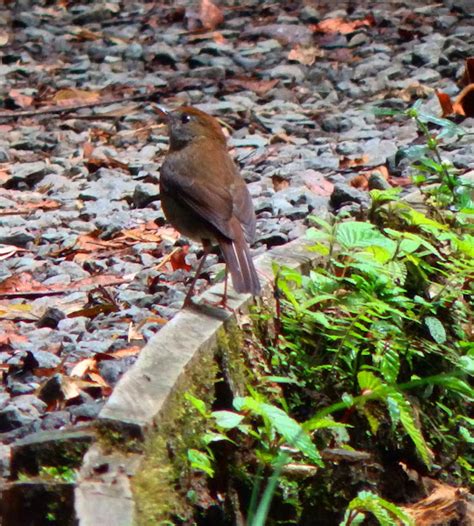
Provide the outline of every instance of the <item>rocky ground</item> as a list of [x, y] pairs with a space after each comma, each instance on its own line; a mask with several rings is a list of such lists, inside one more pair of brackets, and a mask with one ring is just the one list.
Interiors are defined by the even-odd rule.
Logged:
[[[183, 103], [197, 105], [226, 122], [231, 150], [248, 182], [258, 216], [255, 254], [303, 235], [310, 215], [327, 216], [329, 212], [357, 214], [368, 202], [367, 190], [351, 186], [355, 176], [379, 171], [392, 186], [408, 184], [409, 162], [396, 154], [403, 147], [420, 141], [414, 124], [374, 117], [374, 105], [405, 109], [421, 97], [426, 112], [441, 114], [435, 88], [456, 96], [466, 57], [474, 55], [473, 10], [469, 1], [446, 1], [426, 5], [425, 1], [395, 0], [388, 2], [270, 2], [255, 0], [219, 3], [219, 9], [199, 2], [86, 2], [16, 0], [0, 7], [0, 367], [4, 376], [0, 398], [0, 436], [4, 445], [39, 429], [54, 429], [94, 419], [120, 375], [133, 363], [142, 345], [178, 311], [201, 248], [181, 239], [165, 222], [159, 199], [159, 167], [167, 147], [166, 129], [159, 121], [147, 94], [155, 91], [155, 100], [172, 107]], [[474, 167], [472, 135], [461, 140], [445, 144], [444, 153], [463, 173]], [[217, 252], [198, 285], [222, 274]], [[76, 110], [59, 113], [40, 113], [42, 109], [72, 106]], [[474, 118], [463, 120], [464, 128], [474, 132]], [[122, 99], [113, 105], [95, 105], [98, 101]]]

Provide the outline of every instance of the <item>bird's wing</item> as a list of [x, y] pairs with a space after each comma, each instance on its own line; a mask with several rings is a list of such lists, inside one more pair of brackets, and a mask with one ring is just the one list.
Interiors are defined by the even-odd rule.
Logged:
[[189, 162], [183, 165], [183, 157], [175, 154], [169, 154], [164, 162], [160, 171], [160, 180], [161, 190], [169, 194], [176, 200], [191, 209], [194, 213], [213, 227], [222, 235], [230, 239], [235, 238], [229, 222], [233, 214], [233, 200], [228, 186], [220, 175], [216, 178], [208, 172], [218, 168], [218, 164], [210, 164], [204, 159], [192, 163], [194, 170], [193, 174], [189, 174]]
[[[248, 243], [252, 243], [255, 239], [256, 219], [252, 199], [246, 184], [242, 177], [238, 173], [231, 192], [233, 197], [233, 212], [235, 216], [241, 224], [244, 232], [245, 238]], [[237, 170], [237, 169], [234, 165], [234, 169]]]

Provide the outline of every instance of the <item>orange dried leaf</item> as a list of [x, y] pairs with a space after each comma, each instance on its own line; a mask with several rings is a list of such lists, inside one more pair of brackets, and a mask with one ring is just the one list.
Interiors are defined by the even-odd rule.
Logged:
[[33, 97], [31, 96], [26, 95], [17, 90], [13, 89], [8, 93], [9, 98], [13, 100], [18, 107], [23, 108], [29, 107], [31, 106], [33, 101]]
[[100, 93], [98, 92], [78, 89], [76, 88], [67, 88], [57, 91], [53, 98], [53, 102], [59, 105], [70, 105], [79, 103], [83, 103], [96, 102], [100, 100]]
[[95, 358], [86, 358], [77, 363], [70, 372], [70, 377], [77, 377], [82, 378], [87, 372], [91, 371], [95, 371], [97, 368], [97, 364]]
[[445, 93], [438, 90], [435, 91], [435, 92], [441, 106], [442, 112], [442, 116], [445, 117], [451, 115], [454, 111], [451, 99], [449, 95]]
[[142, 347], [138, 346], [139, 345], [135, 345], [133, 346], [127, 347], [119, 350], [107, 353], [107, 355], [113, 358], [118, 359], [125, 358], [123, 357], [133, 356], [141, 352]]
[[470, 84], [464, 88], [457, 97], [453, 105], [453, 109], [455, 113], [463, 116], [470, 117], [474, 117], [474, 84]]
[[353, 32], [355, 29], [366, 26], [370, 26], [374, 25], [374, 18], [370, 15], [361, 20], [357, 20], [349, 22], [346, 21], [342, 18], [337, 17], [337, 18], [326, 19], [317, 24], [312, 26], [313, 30], [324, 33], [339, 33], [344, 34]]
[[26, 272], [24, 272], [11, 276], [0, 282], [0, 293], [4, 294], [7, 293], [12, 293], [44, 289], [43, 285], [32, 278], [32, 275]]
[[310, 190], [316, 195], [326, 197], [331, 195], [335, 186], [329, 181], [326, 178], [323, 174], [314, 170], [308, 169], [301, 176], [306, 187]]
[[288, 55], [288, 60], [295, 61], [305, 65], [311, 65], [315, 63], [316, 58], [324, 56], [324, 52], [318, 48], [314, 47], [307, 47], [297, 46], [291, 50]]
[[217, 27], [224, 21], [224, 17], [222, 12], [220, 8], [215, 5], [211, 0], [201, 0], [199, 10], [199, 18], [203, 26], [207, 30], [213, 30]]
[[368, 180], [367, 176], [363, 175], [357, 175], [350, 180], [350, 184], [352, 187], [364, 190], [368, 188]]
[[278, 79], [268, 80], [261, 80], [247, 79], [244, 78], [240, 79], [230, 79], [224, 82], [229, 87], [238, 87], [255, 92], [258, 95], [262, 96], [270, 90], [279, 82]]
[[274, 175], [272, 178], [273, 187], [276, 193], [277, 192], [286, 189], [290, 186], [290, 184], [288, 180], [278, 176]]
[[187, 271], [191, 270], [191, 265], [187, 264], [185, 258], [189, 250], [189, 246], [182, 246], [180, 250], [173, 253], [170, 258], [170, 262], [173, 270], [183, 269]]
[[340, 159], [339, 166], [340, 169], [345, 169], [354, 167], [363, 166], [367, 164], [369, 160], [369, 156], [367, 155], [363, 155], [363, 156], [359, 158], [355, 158], [343, 157]]

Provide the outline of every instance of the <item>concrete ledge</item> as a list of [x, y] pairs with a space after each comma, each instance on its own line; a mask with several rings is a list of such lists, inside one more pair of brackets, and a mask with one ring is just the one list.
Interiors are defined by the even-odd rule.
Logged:
[[[236, 321], [236, 312], [245, 312], [254, 301], [249, 294], [237, 294], [230, 289], [228, 305], [234, 312], [212, 307], [204, 303], [180, 312], [155, 335], [142, 350], [136, 362], [119, 382], [99, 415], [99, 424], [123, 430], [127, 428], [134, 435], [143, 434], [163, 408], [165, 402], [182, 375], [186, 375], [186, 370], [197, 356], [216, 348], [217, 331], [231, 321]], [[256, 264], [263, 286], [263, 297], [272, 297], [274, 281], [272, 266], [275, 263], [306, 272], [320, 258], [318, 254], [309, 250], [307, 241], [298, 240], [274, 249], [257, 258]], [[202, 295], [200, 300], [215, 301], [222, 295], [223, 284], [217, 284]]]

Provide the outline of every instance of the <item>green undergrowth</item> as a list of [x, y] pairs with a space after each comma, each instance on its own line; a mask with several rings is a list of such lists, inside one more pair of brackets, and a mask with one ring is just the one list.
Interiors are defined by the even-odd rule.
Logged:
[[188, 484], [187, 498], [194, 506], [193, 521], [174, 524], [247, 524], [251, 526], [286, 524], [311, 525], [414, 524], [403, 506], [424, 496], [423, 490], [408, 473], [413, 471], [455, 485], [472, 486], [474, 481], [473, 418], [467, 409], [473, 398], [474, 347], [472, 341], [472, 302], [474, 263], [472, 184], [441, 158], [442, 138], [463, 133], [452, 122], [424, 115], [417, 105], [398, 116], [414, 119], [427, 144], [404, 153], [412, 158], [413, 179], [420, 193], [416, 209], [401, 197], [399, 189], [371, 191], [371, 205], [364, 222], [340, 217], [327, 222], [313, 216], [308, 236], [322, 263], [306, 275], [288, 268], [277, 268], [276, 313], [255, 310], [251, 315], [256, 329], [243, 349], [251, 373], [244, 392], [227, 391], [227, 396], [207, 401], [192, 391], [184, 395], [190, 414], [198, 415], [203, 425], [194, 444], [186, 449], [187, 466], [200, 485]]

